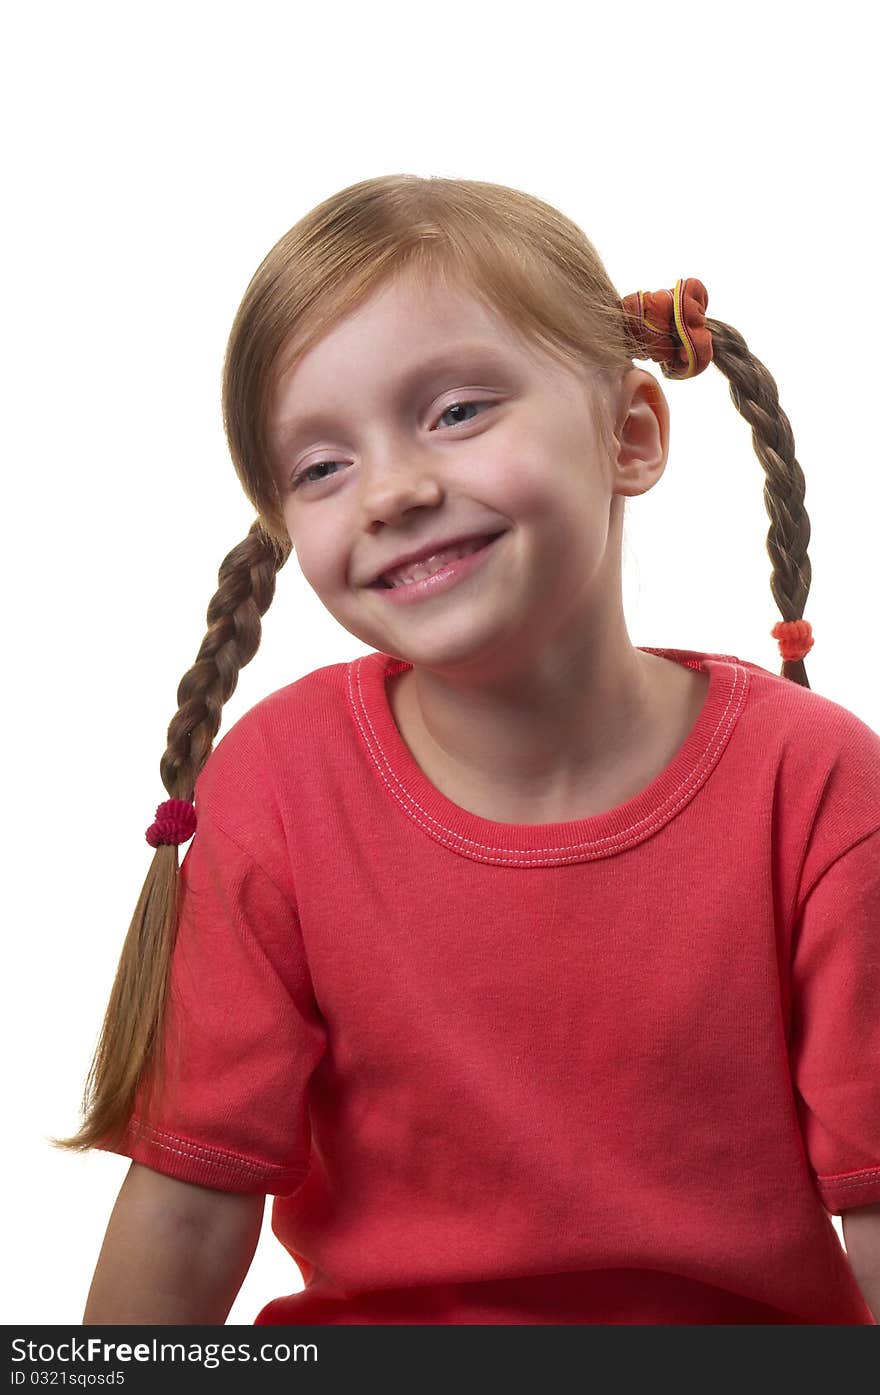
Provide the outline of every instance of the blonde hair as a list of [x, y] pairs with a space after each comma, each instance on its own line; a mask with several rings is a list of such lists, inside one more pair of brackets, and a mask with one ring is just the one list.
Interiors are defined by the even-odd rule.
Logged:
[[[273, 246], [253, 276], [235, 315], [221, 376], [223, 421], [234, 468], [257, 517], [246, 535], [224, 558], [207, 615], [208, 628], [193, 665], [182, 678], [158, 773], [169, 797], [190, 800], [221, 723], [222, 708], [260, 645], [262, 617], [273, 599], [276, 576], [291, 552], [272, 455], [268, 415], [278, 379], [316, 340], [392, 278], [406, 271], [436, 284], [440, 277], [467, 287], [529, 344], [540, 346], [569, 366], [611, 384], [644, 355], [631, 338], [620, 299], [594, 247], [579, 227], [552, 206], [523, 191], [481, 181], [390, 174], [351, 185], [313, 208]], [[119, 1143], [131, 1121], [138, 1086], [146, 1086], [140, 1127], [148, 1120], [164, 1079], [163, 1033], [172, 954], [177, 933], [180, 887], [177, 845], [156, 848], [120, 956], [105, 1018], [83, 1094], [83, 1124], [73, 1137], [48, 1140], [56, 1147], [80, 1150]], [[784, 621], [802, 617], [811, 579], [803, 476], [795, 457], [792, 433], [773, 379], [733, 327], [708, 317], [715, 366], [727, 377], [733, 403], [752, 428], [752, 443], [766, 474], [764, 497], [771, 523], [766, 546], [773, 565], [770, 587]], [[802, 660], [784, 660], [781, 675], [809, 687]]]

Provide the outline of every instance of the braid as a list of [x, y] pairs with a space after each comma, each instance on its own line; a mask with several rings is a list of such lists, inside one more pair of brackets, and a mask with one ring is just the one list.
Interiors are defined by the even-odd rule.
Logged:
[[[806, 550], [811, 534], [809, 517], [804, 506], [805, 479], [795, 455], [793, 434], [788, 417], [780, 406], [776, 384], [766, 367], [749, 351], [743, 337], [728, 324], [707, 317], [706, 326], [712, 333], [713, 362], [728, 379], [730, 394], [736, 408], [752, 427], [752, 443], [766, 474], [764, 501], [771, 523], [765, 546], [773, 564], [770, 582], [771, 590], [785, 622], [802, 618], [811, 582], [811, 564]], [[803, 659], [784, 658], [781, 675], [809, 688]]]
[[[138, 1136], [151, 1114], [153, 1100], [164, 1090], [165, 1018], [173, 953], [179, 919], [181, 890], [176, 845], [161, 843], [155, 851], [123, 945], [100, 1037], [86, 1082], [83, 1100], [84, 1123], [72, 1138], [49, 1138], [53, 1146], [81, 1150], [118, 1143], [128, 1128], [136, 1124]], [[196, 779], [211, 753], [224, 705], [236, 688], [239, 671], [255, 656], [261, 637], [261, 619], [274, 597], [276, 575], [291, 553], [292, 544], [274, 539], [257, 519], [245, 538], [226, 555], [219, 569], [219, 585], [207, 611], [208, 628], [195, 661], [181, 681], [177, 691], [178, 710], [168, 728], [166, 749], [159, 765], [162, 782], [171, 797], [192, 801]], [[138, 1090], [143, 1083], [142, 1117], [133, 1117]]]
[[274, 540], [256, 519], [246, 537], [229, 552], [219, 567], [217, 590], [207, 609], [208, 627], [193, 666], [184, 674], [177, 691], [178, 709], [167, 730], [168, 745], [160, 763], [160, 777], [171, 798], [192, 799], [196, 778], [209, 756], [221, 721], [222, 709], [235, 690], [240, 670], [252, 660], [259, 646], [262, 632], [261, 619], [274, 598], [276, 575], [290, 555], [293, 546]]
[[728, 380], [731, 397], [738, 410], [752, 427], [752, 443], [767, 476], [764, 492], [765, 505], [772, 522], [766, 544], [773, 566], [770, 587], [784, 618], [770, 632], [778, 641], [783, 663], [780, 675], [809, 688], [803, 660], [813, 645], [811, 624], [802, 618], [811, 582], [811, 567], [807, 553], [811, 525], [804, 506], [805, 481], [794, 453], [794, 442], [789, 420], [780, 407], [776, 383], [764, 365], [750, 352], [742, 336], [727, 323], [705, 317], [708, 295], [705, 285], [697, 278], [682, 278], [673, 289], [630, 293], [620, 302], [628, 351], [634, 357], [648, 357], [660, 363], [665, 377], [678, 379], [695, 377], [713, 361]]

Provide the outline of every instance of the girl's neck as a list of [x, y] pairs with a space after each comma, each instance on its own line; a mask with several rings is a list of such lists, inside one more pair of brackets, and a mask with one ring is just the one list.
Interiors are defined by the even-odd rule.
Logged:
[[691, 732], [702, 707], [709, 681], [708, 674], [633, 648], [637, 673], [625, 694], [596, 685], [592, 690], [542, 708], [536, 699], [519, 703], [460, 691], [425, 680], [425, 673], [407, 669], [389, 683], [389, 702], [397, 727], [416, 762], [433, 785], [461, 808], [495, 821], [517, 823], [564, 822], [605, 812], [641, 792], [666, 768]]

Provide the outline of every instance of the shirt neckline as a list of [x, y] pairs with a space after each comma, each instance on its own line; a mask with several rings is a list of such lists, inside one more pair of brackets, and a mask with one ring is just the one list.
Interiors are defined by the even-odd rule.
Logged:
[[397, 727], [389, 701], [387, 680], [413, 665], [375, 650], [347, 663], [348, 692], [355, 723], [385, 792], [425, 834], [454, 852], [480, 862], [516, 866], [553, 866], [612, 856], [654, 835], [696, 795], [721, 757], [743, 707], [750, 679], [747, 668], [734, 656], [679, 649], [637, 646], [642, 650], [709, 673], [709, 682], [703, 706], [689, 735], [668, 766], [643, 790], [622, 804], [600, 814], [562, 823], [512, 824], [486, 819], [458, 806], [432, 784], [416, 762]]

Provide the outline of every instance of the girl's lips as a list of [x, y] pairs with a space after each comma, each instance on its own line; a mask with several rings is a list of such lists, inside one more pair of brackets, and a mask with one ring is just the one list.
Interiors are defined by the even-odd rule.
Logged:
[[501, 533], [493, 536], [479, 549], [462, 557], [450, 561], [429, 577], [394, 587], [387, 587], [380, 581], [369, 587], [393, 604], [406, 604], [424, 599], [447, 590], [481, 566], [494, 549], [496, 542], [505, 534]]

